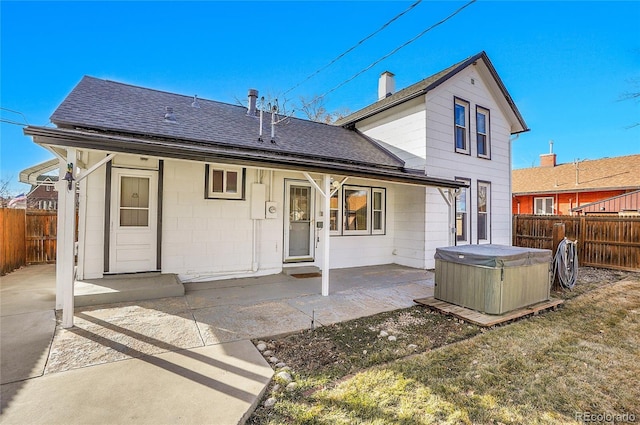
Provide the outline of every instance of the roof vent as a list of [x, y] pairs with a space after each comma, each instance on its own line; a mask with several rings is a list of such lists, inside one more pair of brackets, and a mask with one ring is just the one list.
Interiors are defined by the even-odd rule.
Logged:
[[248, 94], [248, 104], [247, 115], [254, 116], [255, 116], [257, 111], [256, 107], [258, 95], [258, 90], [254, 89], [249, 89]]
[[194, 99], [192, 103], [191, 102], [191, 107], [200, 109], [200, 106], [197, 95], [194, 95]]
[[166, 122], [170, 122], [174, 123], [177, 122], [176, 117], [175, 115], [172, 107], [166, 107], [165, 110], [164, 121]]

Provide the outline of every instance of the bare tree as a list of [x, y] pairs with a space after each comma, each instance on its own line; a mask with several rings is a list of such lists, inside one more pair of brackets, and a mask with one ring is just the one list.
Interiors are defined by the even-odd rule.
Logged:
[[340, 119], [348, 115], [349, 111], [346, 109], [330, 112], [326, 108], [324, 104], [324, 98], [315, 95], [311, 100], [301, 96], [300, 98], [301, 110], [309, 120], [317, 122], [322, 122], [327, 124], [331, 124]]
[[9, 201], [13, 196], [13, 192], [10, 187], [13, 176], [8, 177], [10, 178], [0, 178], [0, 207], [4, 208], [7, 207]]

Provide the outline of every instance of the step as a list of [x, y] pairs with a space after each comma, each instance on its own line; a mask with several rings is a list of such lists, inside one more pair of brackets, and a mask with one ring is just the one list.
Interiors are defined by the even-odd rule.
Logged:
[[139, 274], [108, 275], [101, 279], [90, 279], [75, 282], [74, 296], [74, 305], [78, 307], [125, 302], [141, 301], [169, 297], [184, 296], [184, 287], [175, 274], [145, 273]]

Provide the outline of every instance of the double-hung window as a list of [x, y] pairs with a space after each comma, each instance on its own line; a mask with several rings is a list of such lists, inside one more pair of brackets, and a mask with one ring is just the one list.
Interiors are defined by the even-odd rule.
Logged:
[[478, 243], [490, 241], [490, 228], [491, 196], [490, 183], [478, 181], [477, 188], [477, 235]]
[[[456, 241], [463, 244], [469, 242], [469, 216], [468, 212], [469, 206], [469, 188], [461, 188], [456, 200]], [[469, 179], [458, 178], [455, 180], [469, 184], [472, 182]]]
[[330, 213], [329, 217], [330, 225], [330, 232], [333, 234], [339, 234], [341, 225], [340, 202], [339, 190], [336, 190], [334, 194], [330, 197]]
[[339, 197], [332, 197], [330, 203], [330, 230], [335, 234], [339, 234], [340, 224], [339, 218], [341, 215], [342, 235], [373, 235], [385, 233], [386, 210], [386, 189], [361, 186], [351, 186], [343, 185], [342, 190], [341, 203]]
[[490, 124], [489, 119], [490, 117], [489, 110], [478, 106], [476, 106], [476, 135], [477, 153], [478, 157], [486, 158], [490, 158]]
[[539, 215], [553, 215], [554, 211], [554, 201], [553, 197], [543, 197], [539, 198], [534, 198], [534, 208], [535, 206], [534, 214]]
[[240, 200], [244, 199], [245, 177], [245, 169], [240, 167], [224, 166], [206, 164], [205, 169], [205, 198], [210, 199], [231, 199]]
[[469, 118], [469, 103], [459, 98], [454, 98], [454, 116], [455, 138], [455, 152], [469, 154], [469, 145], [468, 141], [469, 125], [468, 126]]

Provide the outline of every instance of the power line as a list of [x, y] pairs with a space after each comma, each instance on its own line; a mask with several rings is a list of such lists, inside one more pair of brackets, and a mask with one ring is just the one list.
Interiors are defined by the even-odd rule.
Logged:
[[[9, 112], [20, 115], [24, 120], [25, 124], [18, 124], [21, 125], [29, 125], [28, 121], [25, 115], [21, 112], [10, 109], [4, 107], [0, 107], [0, 110], [8, 111]], [[15, 124], [16, 122], [5, 120], [4, 119], [1, 121], [6, 122], [11, 124]]]
[[398, 19], [405, 14], [422, 2], [422, 0], [418, 0], [411, 5], [405, 10], [388, 21], [378, 29], [364, 38], [348, 49], [344, 52], [339, 55], [327, 64], [317, 70], [308, 76], [303, 80], [284, 92], [283, 96], [295, 89], [325, 69], [329, 67], [346, 55], [362, 44], [367, 40], [383, 30], [393, 22]]
[[384, 60], [396, 53], [400, 50], [418, 39], [428, 32], [452, 18], [464, 9], [476, 1], [477, 0], [472, 0], [461, 7], [445, 18], [427, 28], [413, 38], [404, 43], [393, 50], [389, 53], [375, 61], [346, 80], [316, 98], [320, 99], [326, 96], [346, 84]]

